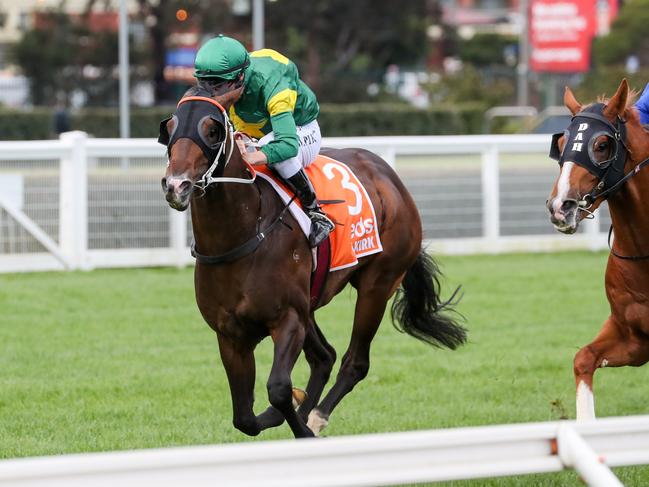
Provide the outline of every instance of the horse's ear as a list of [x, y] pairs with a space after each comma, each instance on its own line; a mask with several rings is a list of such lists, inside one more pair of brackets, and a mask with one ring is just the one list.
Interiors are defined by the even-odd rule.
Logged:
[[565, 106], [569, 109], [573, 116], [580, 112], [582, 108], [582, 106], [576, 99], [571, 89], [566, 85], [564, 95], [564, 102]]
[[169, 144], [170, 139], [170, 135], [167, 128], [167, 123], [174, 117], [168, 117], [160, 122], [158, 142], [166, 146]]
[[623, 114], [626, 108], [629, 92], [629, 86], [625, 77], [621, 82], [619, 87], [615, 94], [608, 102], [603, 112], [604, 116], [610, 119], [612, 119]]

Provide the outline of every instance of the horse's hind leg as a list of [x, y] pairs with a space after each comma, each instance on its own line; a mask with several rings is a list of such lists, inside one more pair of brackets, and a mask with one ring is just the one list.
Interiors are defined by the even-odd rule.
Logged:
[[649, 347], [646, 339], [642, 339], [629, 328], [621, 329], [611, 316], [605, 323], [602, 329], [594, 341], [579, 350], [574, 359], [574, 371], [576, 386], [576, 420], [583, 421], [595, 419], [595, 413], [593, 389], [593, 376], [597, 368], [610, 367], [617, 367], [629, 365], [638, 366], [646, 363], [649, 359]]
[[233, 424], [237, 429], [250, 436], [255, 436], [265, 429], [283, 424], [284, 416], [274, 408], [270, 407], [262, 414], [255, 416], [253, 410], [255, 374], [255, 361], [252, 347], [243, 349], [219, 334], [218, 339], [221, 359], [225, 369], [231, 392], [233, 412]]
[[336, 353], [334, 348], [329, 344], [319, 328], [312, 313], [310, 318], [310, 322], [307, 328], [304, 345], [304, 353], [307, 361], [310, 367], [310, 375], [306, 390], [307, 395], [305, 400], [300, 406], [298, 411], [303, 420], [306, 421], [309, 413], [318, 402], [325, 386], [328, 381], [336, 359]]
[[328, 424], [328, 418], [333, 410], [346, 394], [350, 392], [358, 382], [365, 378], [368, 372], [370, 363], [370, 345], [382, 320], [387, 302], [398, 286], [400, 279], [390, 279], [386, 276], [371, 277], [366, 274], [357, 287], [358, 295], [356, 303], [353, 328], [349, 346], [343, 357], [338, 375], [335, 383], [322, 401], [309, 415], [308, 425], [316, 435]]

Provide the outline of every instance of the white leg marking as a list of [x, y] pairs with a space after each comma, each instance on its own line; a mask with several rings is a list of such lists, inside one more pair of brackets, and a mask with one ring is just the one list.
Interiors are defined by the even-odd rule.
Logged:
[[328, 420], [324, 418], [321, 414], [316, 408], [310, 411], [307, 423], [307, 426], [314, 432], [315, 436], [319, 436], [320, 432], [328, 425]]
[[581, 380], [577, 388], [576, 399], [576, 417], [577, 421], [586, 421], [595, 420], [594, 396], [589, 386]]
[[574, 162], [564, 162], [559, 179], [557, 185], [557, 195], [553, 202], [553, 211], [557, 212], [567, 197], [570, 189], [570, 174], [574, 166]]

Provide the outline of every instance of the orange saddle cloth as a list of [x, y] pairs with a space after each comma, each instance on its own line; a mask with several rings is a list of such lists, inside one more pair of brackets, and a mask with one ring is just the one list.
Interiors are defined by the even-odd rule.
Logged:
[[[348, 166], [341, 162], [319, 154], [313, 163], [305, 169], [315, 189], [318, 200], [322, 201], [322, 209], [337, 226], [330, 235], [331, 251], [331, 259], [330, 272], [357, 265], [358, 258], [380, 252], [382, 248], [374, 209], [366, 190]], [[264, 166], [254, 166], [257, 175], [269, 181], [286, 203], [293, 195], [274, 174], [271, 170]], [[295, 202], [290, 205], [290, 210], [307, 236], [310, 228], [310, 220]]]

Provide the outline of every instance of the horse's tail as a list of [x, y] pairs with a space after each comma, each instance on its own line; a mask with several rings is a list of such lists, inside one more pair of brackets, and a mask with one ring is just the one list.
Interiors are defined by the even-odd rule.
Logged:
[[392, 304], [391, 313], [393, 324], [399, 330], [436, 347], [446, 347], [453, 350], [467, 341], [466, 329], [457, 323], [449, 314], [456, 313], [453, 307], [459, 300], [458, 294], [461, 287], [458, 286], [448, 300], [444, 301], [440, 299], [440, 286], [439, 277], [441, 273], [434, 259], [422, 249], [416, 260], [407, 272]]

